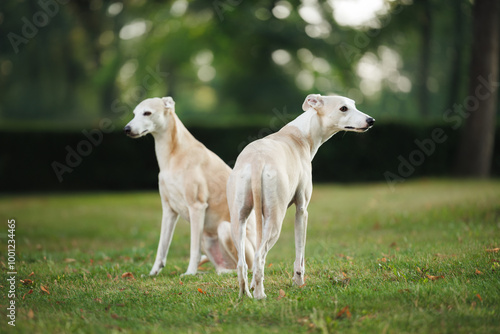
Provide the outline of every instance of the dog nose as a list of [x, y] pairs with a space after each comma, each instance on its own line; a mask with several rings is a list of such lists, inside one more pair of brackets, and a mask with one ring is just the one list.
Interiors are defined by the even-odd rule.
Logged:
[[370, 126], [373, 126], [374, 122], [375, 124], [375, 119], [371, 117], [370, 117], [366, 119], [366, 123]]
[[126, 127], [125, 125], [124, 131], [126, 135], [129, 135], [131, 132], [131, 128], [128, 124]]

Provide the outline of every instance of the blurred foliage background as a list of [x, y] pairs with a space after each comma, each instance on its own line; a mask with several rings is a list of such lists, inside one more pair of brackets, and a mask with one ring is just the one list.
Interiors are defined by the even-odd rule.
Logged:
[[[263, 0], [157, 1], [135, 0], [108, 1], [98, 0], [42, 0], [38, 1], [8, 0], [0, 3], [0, 34], [2, 38], [0, 53], [0, 132], [73, 132], [102, 127], [102, 119], [110, 119], [114, 130], [119, 131], [132, 117], [132, 109], [144, 98], [170, 95], [176, 100], [176, 113], [188, 127], [227, 129], [242, 126], [276, 130], [299, 114], [304, 97], [309, 93], [338, 94], [354, 98], [359, 109], [377, 118], [377, 126], [394, 122], [423, 125], [443, 124], [443, 114], [463, 102], [467, 92], [473, 37], [473, 2], [469, 0]], [[66, 142], [58, 139], [44, 141], [59, 151], [50, 155], [52, 160], [64, 160]], [[5, 166], [20, 163], [15, 152], [7, 153], [9, 145], [5, 145], [0, 171], [8, 173]], [[395, 134], [385, 142], [399, 141]], [[396, 155], [389, 158], [397, 166]], [[12, 137], [4, 134], [6, 143]]]
[[73, 125], [79, 128], [94, 123], [98, 117], [111, 117], [124, 124], [136, 104], [147, 97], [172, 95], [177, 102], [177, 112], [186, 123], [232, 124], [236, 121], [246, 123], [270, 118], [273, 108], [299, 113], [302, 101], [308, 93], [341, 94], [355, 99], [360, 109], [378, 118], [403, 120], [441, 119], [443, 111], [449, 108], [465, 93], [471, 40], [471, 3], [467, 0], [406, 0], [250, 1], [240, 0], [188, 1], [184, 0], [168, 1], [127, 0], [121, 1], [59, 1], [55, 0], [25, 1], [2, 1], [0, 33], [3, 37], [0, 60], [2, 101], [0, 115], [2, 123], [35, 122], [52, 127]]

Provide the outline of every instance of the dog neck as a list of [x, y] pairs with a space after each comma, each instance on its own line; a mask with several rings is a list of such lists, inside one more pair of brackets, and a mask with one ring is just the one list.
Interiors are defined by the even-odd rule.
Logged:
[[171, 161], [177, 156], [179, 151], [181, 151], [183, 146], [190, 142], [194, 138], [185, 127], [174, 112], [169, 112], [168, 117], [167, 126], [164, 128], [154, 132], [152, 134], [155, 140], [155, 151], [160, 170], [168, 170]]
[[303, 113], [294, 120], [286, 125], [289, 126], [293, 126], [299, 129], [302, 134], [305, 138], [310, 148], [311, 160], [312, 161], [320, 146], [329, 139], [340, 130], [336, 129], [326, 132], [322, 125], [321, 118], [315, 110], [311, 108]]

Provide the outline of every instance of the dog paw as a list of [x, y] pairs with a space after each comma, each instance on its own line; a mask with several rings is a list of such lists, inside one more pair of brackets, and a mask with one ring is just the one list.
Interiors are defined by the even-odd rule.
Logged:
[[188, 271], [180, 275], [181, 277], [188, 276], [192, 276], [197, 274], [196, 270], [195, 272], [193, 272]]
[[255, 290], [254, 293], [254, 298], [258, 300], [265, 299], [267, 298], [267, 295], [266, 294], [262, 292], [263, 293], [257, 293]]
[[305, 280], [303, 276], [295, 276], [293, 279], [293, 283], [298, 286], [301, 286], [305, 284]]
[[157, 263], [155, 263], [152, 269], [149, 274], [151, 276], [155, 276], [159, 274], [164, 266], [164, 263], [155, 264]]

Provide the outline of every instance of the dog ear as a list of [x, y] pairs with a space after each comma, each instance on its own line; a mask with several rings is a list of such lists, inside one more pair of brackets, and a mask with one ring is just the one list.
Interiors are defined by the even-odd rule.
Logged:
[[324, 104], [321, 95], [317, 94], [311, 94], [306, 97], [302, 107], [304, 111], [306, 111], [311, 108], [315, 109], [317, 112]]
[[170, 97], [163, 97], [162, 100], [164, 104], [167, 109], [174, 109], [175, 105], [175, 102], [172, 97], [168, 96]]

